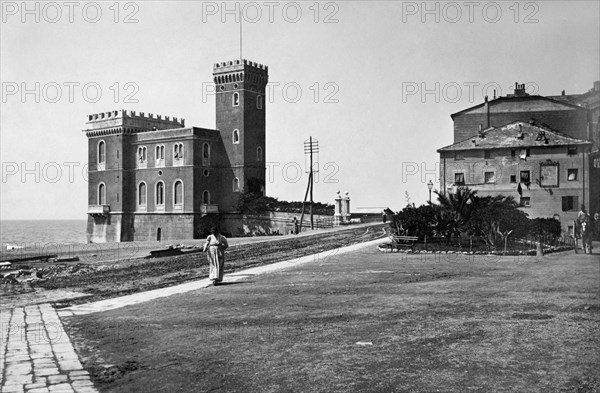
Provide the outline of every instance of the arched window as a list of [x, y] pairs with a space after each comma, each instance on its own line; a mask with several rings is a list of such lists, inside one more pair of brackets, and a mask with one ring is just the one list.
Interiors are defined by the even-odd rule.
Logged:
[[263, 159], [262, 149], [263, 148], [259, 147], [257, 149], [257, 161], [262, 161]]
[[184, 157], [184, 153], [183, 144], [181, 143], [178, 143], [174, 144], [174, 151], [173, 149], [174, 158], [175, 160], [180, 159], [181, 159]]
[[164, 205], [164, 184], [161, 180], [156, 185], [156, 194], [155, 199], [156, 205]]
[[155, 166], [164, 166], [165, 150], [165, 149], [164, 145], [156, 145], [155, 150]]
[[239, 106], [239, 94], [238, 92], [234, 92], [233, 94], [232, 101], [232, 105], [235, 106]]
[[232, 140], [234, 144], [238, 144], [239, 142], [239, 130], [235, 129], [233, 132]]
[[143, 206], [147, 204], [147, 188], [146, 183], [142, 182], [141, 182], [138, 187], [138, 205]]
[[105, 205], [106, 203], [106, 188], [104, 183], [100, 183], [98, 186], [98, 196], [97, 194], [98, 205]]
[[262, 95], [258, 95], [257, 98], [257, 109], [263, 109], [263, 97]]
[[210, 146], [208, 143], [204, 143], [203, 148], [203, 165], [206, 166], [210, 164]]
[[106, 148], [104, 140], [101, 140], [98, 144], [97, 150], [98, 163], [100, 164], [104, 164], [106, 159]]
[[166, 157], [164, 157], [165, 149], [164, 145], [158, 145], [156, 146], [155, 155], [155, 159], [158, 160], [162, 160]]
[[182, 181], [178, 180], [174, 183], [173, 195], [174, 194], [173, 198], [175, 206], [176, 205], [182, 205], [183, 203], [183, 185]]
[[233, 179], [233, 191], [235, 192], [239, 192], [240, 190], [239, 180], [237, 177]]
[[210, 204], [210, 192], [207, 190], [206, 189], [203, 193], [202, 202], [204, 204]]
[[141, 163], [143, 163], [147, 161], [147, 149], [145, 146], [142, 146], [138, 147], [138, 161]]

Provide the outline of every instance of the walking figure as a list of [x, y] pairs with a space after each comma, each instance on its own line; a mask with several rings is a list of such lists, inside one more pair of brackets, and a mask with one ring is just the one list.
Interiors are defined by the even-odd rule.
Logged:
[[222, 235], [216, 227], [212, 227], [211, 230], [211, 235], [209, 235], [203, 249], [203, 251], [207, 253], [207, 257], [209, 265], [209, 278], [215, 286], [222, 282], [224, 269], [224, 253], [228, 246], [227, 239]]

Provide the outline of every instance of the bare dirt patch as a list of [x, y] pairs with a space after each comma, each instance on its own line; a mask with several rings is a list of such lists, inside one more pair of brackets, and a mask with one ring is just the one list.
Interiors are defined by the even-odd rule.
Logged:
[[[204, 278], [208, 276], [208, 267], [205, 254], [198, 252], [181, 255], [157, 258], [141, 258], [92, 263], [71, 262], [67, 263], [38, 263], [14, 264], [19, 268], [28, 268], [35, 267], [41, 279], [22, 282], [0, 284], [0, 290], [3, 295], [3, 305], [8, 307], [47, 302], [59, 302], [64, 305], [82, 303], [175, 285], [188, 281]], [[288, 260], [382, 237], [386, 226], [380, 223], [370, 226], [345, 229], [335, 232], [320, 233], [316, 232], [311, 235], [258, 243], [250, 243], [232, 246], [227, 252], [225, 274], [248, 268]], [[36, 296], [25, 296], [33, 293]]]

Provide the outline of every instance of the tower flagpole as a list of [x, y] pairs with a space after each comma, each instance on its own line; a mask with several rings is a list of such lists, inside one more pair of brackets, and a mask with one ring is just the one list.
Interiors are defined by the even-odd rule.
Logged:
[[242, 52], [243, 44], [243, 38], [242, 22], [243, 18], [242, 17], [242, 12], [240, 8], [239, 19], [240, 17], [239, 23], [239, 27], [240, 53], [240, 60], [244, 59], [243, 58], [243, 50]]

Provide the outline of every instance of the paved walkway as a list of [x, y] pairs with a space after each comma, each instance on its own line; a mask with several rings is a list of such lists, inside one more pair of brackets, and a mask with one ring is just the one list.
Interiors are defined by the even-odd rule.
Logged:
[[[0, 323], [0, 335], [1, 341], [0, 358], [1, 393], [23, 392], [61, 392], [78, 393], [97, 392], [87, 372], [83, 368], [70, 340], [63, 327], [60, 317], [66, 317], [110, 310], [207, 287], [212, 284], [207, 278], [197, 281], [102, 301], [74, 306], [56, 311], [50, 304], [45, 304], [16, 308], [2, 312]], [[234, 282], [251, 275], [262, 274], [279, 270], [305, 263], [322, 261], [332, 256], [341, 254], [376, 245], [387, 240], [378, 239], [370, 242], [361, 243], [291, 260], [253, 268], [226, 275], [225, 282]]]
[[[164, 288], [153, 290], [101, 301], [73, 306], [57, 311], [61, 317], [66, 317], [76, 315], [83, 315], [91, 313], [107, 311], [177, 294], [183, 293], [207, 287], [212, 285], [209, 278]], [[322, 261], [329, 257], [353, 251], [382, 243], [388, 241], [387, 237], [367, 242], [355, 244], [348, 246], [290, 260], [243, 270], [236, 273], [227, 274], [223, 277], [225, 282], [234, 282], [242, 279], [250, 275], [254, 275], [267, 273], [310, 262]]]
[[39, 393], [44, 392], [73, 392], [80, 393], [97, 392], [92, 383], [88, 373], [84, 370], [56, 312], [49, 304], [16, 308], [2, 312], [1, 331], [1, 352], [0, 373], [2, 378], [1, 389], [2, 393], [23, 392]]

